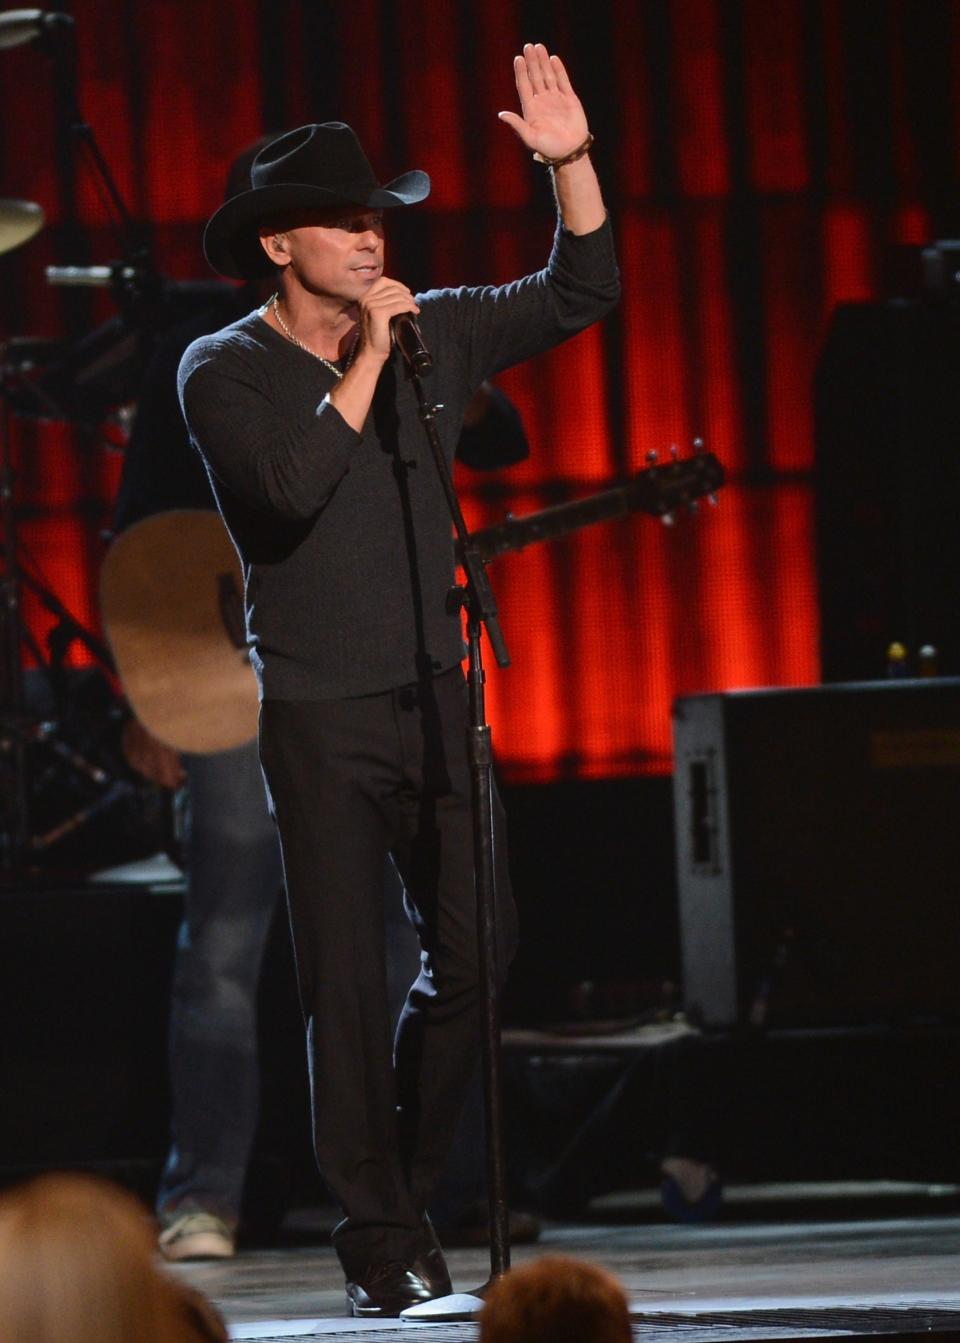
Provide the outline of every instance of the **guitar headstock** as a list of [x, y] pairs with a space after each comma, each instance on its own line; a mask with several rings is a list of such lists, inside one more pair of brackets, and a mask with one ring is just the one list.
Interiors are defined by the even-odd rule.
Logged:
[[651, 463], [630, 481], [627, 487], [633, 507], [659, 517], [666, 524], [671, 524], [678, 509], [696, 510], [698, 500], [706, 496], [712, 504], [716, 504], [715, 492], [723, 485], [725, 478], [724, 468], [714, 454], [704, 451], [703, 439], [698, 438], [693, 440], [693, 453], [681, 459], [676, 448], [672, 446], [668, 460], [659, 461], [656, 453], [649, 453], [646, 460]]

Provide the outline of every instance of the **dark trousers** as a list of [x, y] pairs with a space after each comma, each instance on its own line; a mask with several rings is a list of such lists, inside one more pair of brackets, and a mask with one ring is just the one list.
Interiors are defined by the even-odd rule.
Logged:
[[[424, 683], [355, 699], [332, 701], [264, 701], [261, 716], [261, 757], [278, 825], [308, 1045], [316, 1157], [322, 1176], [346, 1213], [333, 1238], [348, 1275], [381, 1258], [412, 1259], [420, 1243], [423, 1208], [447, 1151], [476, 1062], [480, 1017], [470, 778], [466, 752], [467, 693], [460, 667]], [[394, 1066], [386, 985], [383, 866], [391, 850], [404, 882], [422, 948], [421, 969], [409, 992], [397, 1031]], [[509, 887], [502, 807], [496, 798], [499, 965], [504, 971], [516, 947], [516, 918]]]

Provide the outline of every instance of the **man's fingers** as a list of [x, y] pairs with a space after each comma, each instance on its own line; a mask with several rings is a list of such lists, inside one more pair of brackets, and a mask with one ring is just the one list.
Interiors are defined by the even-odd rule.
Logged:
[[186, 781], [186, 772], [178, 761], [164, 761], [159, 764], [158, 771], [160, 785], [171, 790], [181, 787]]
[[523, 49], [523, 58], [529, 82], [534, 94], [540, 93], [543, 88], [543, 76], [542, 67], [538, 45], [527, 43]]
[[524, 55], [514, 57], [514, 69], [516, 86], [522, 106], [533, 94], [533, 90], [529, 76], [527, 62]]
[[185, 782], [186, 775], [178, 752], [156, 738], [135, 718], [130, 718], [124, 725], [121, 738], [121, 748], [129, 766], [149, 781], [166, 788], [175, 789]]
[[414, 297], [409, 288], [400, 282], [382, 276], [371, 287], [363, 301], [363, 306], [368, 308], [381, 307], [397, 300], [406, 300], [416, 308]]
[[404, 314], [418, 315], [420, 310], [411, 291], [405, 285], [388, 277], [381, 277], [361, 301], [362, 339], [365, 347], [375, 350], [382, 357], [388, 356], [393, 343], [392, 323], [394, 319]]
[[382, 316], [391, 317], [400, 313], [409, 312], [418, 314], [420, 309], [411, 295], [386, 295], [376, 299], [372, 299], [364, 305], [367, 312], [372, 316]]
[[543, 44], [537, 43], [534, 48], [538, 73], [542, 86], [547, 89], [554, 89], [556, 85], [556, 78], [547, 49]]
[[371, 313], [399, 311], [419, 311], [418, 306], [411, 295], [386, 295], [376, 299], [372, 299], [363, 305], [365, 310]]
[[550, 59], [556, 77], [557, 87], [560, 92], [568, 94], [573, 92], [569, 78], [562, 61], [558, 55], [552, 55]]
[[565, 67], [559, 57], [550, 55], [543, 43], [526, 43], [522, 55], [513, 58], [516, 84], [524, 117], [534, 114], [533, 100], [538, 97], [556, 93], [570, 96], [573, 92]]

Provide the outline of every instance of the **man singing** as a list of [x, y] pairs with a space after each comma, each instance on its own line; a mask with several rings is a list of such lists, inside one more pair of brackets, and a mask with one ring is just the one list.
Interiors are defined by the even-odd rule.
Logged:
[[[274, 272], [277, 293], [266, 305], [186, 350], [179, 373], [181, 404], [243, 565], [250, 652], [261, 686], [261, 758], [280, 838], [311, 1070], [315, 1151], [321, 1173], [345, 1213], [334, 1234], [353, 1315], [390, 1315], [451, 1290], [443, 1257], [423, 1210], [447, 1149], [475, 1062], [479, 1036], [477, 948], [466, 696], [460, 617], [447, 600], [455, 575], [450, 514], [419, 417], [416, 396], [392, 336], [392, 319], [415, 314], [433, 361], [429, 396], [444, 407], [437, 426], [451, 460], [466, 406], [484, 378], [560, 342], [605, 315], [620, 293], [610, 230], [588, 151], [593, 137], [560, 59], [529, 43], [514, 63], [521, 113], [499, 114], [552, 174], [561, 222], [546, 269], [505, 286], [438, 290], [416, 296], [384, 270], [384, 211], [423, 200], [430, 180], [415, 170], [380, 186], [352, 130], [338, 122], [302, 127], [274, 140], [254, 161], [251, 190], [223, 204], [206, 226], [206, 258], [223, 275], [250, 280]], [[423, 958], [391, 1050], [385, 987], [382, 873], [387, 851], [394, 855], [413, 907]], [[496, 802], [498, 930], [502, 971], [515, 948], [515, 917], [506, 869], [502, 808]]]

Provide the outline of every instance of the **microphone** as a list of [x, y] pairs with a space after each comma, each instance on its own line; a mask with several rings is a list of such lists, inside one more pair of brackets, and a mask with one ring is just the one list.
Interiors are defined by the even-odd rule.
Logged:
[[63, 287], [109, 287], [118, 281], [127, 282], [142, 277], [143, 272], [137, 268], [129, 265], [112, 266], [106, 265], [76, 266], [57, 266], [51, 265], [46, 267], [45, 273], [48, 284]]
[[64, 35], [73, 28], [74, 20], [70, 15], [57, 11], [44, 11], [35, 7], [0, 11], [0, 50], [9, 49], [46, 38]]
[[403, 313], [391, 319], [391, 330], [395, 341], [412, 373], [423, 376], [432, 370], [432, 356], [426, 347], [418, 323], [411, 313]]

